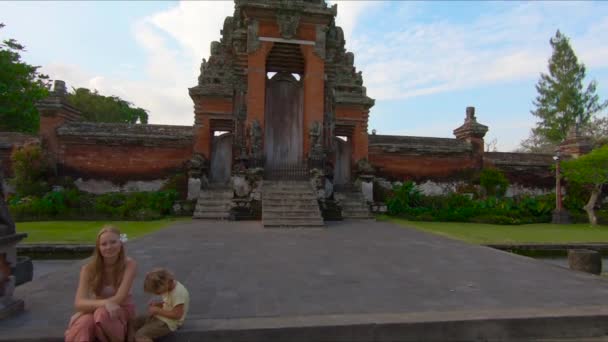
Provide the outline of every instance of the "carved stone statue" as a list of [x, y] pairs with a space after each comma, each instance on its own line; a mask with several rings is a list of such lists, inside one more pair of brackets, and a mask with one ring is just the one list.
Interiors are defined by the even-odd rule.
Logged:
[[300, 18], [299, 14], [292, 12], [283, 12], [277, 14], [277, 22], [281, 36], [286, 39], [292, 39], [296, 38], [296, 35], [299, 24]]
[[257, 119], [252, 121], [251, 126], [250, 133], [251, 149], [251, 153], [254, 158], [260, 158], [262, 155], [262, 132], [261, 127]]
[[4, 190], [3, 186], [4, 180], [2, 173], [0, 171], [0, 236], [8, 235], [15, 233], [15, 225], [9, 213], [7, 204], [6, 204], [4, 196]]
[[189, 174], [190, 178], [200, 178], [206, 174], [208, 170], [208, 166], [209, 164], [207, 159], [203, 154], [195, 153], [189, 162]]
[[321, 145], [322, 139], [322, 126], [318, 121], [314, 121], [310, 128], [310, 132], [309, 133], [310, 137], [311, 155], [314, 159], [318, 159], [322, 158], [323, 153], [322, 144]]

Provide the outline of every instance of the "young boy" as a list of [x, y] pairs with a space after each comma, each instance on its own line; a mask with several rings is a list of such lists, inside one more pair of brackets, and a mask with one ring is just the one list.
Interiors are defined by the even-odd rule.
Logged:
[[138, 342], [149, 342], [169, 334], [179, 328], [183, 323], [187, 313], [189, 305], [189, 294], [186, 288], [179, 282], [174, 277], [167, 269], [160, 268], [152, 271], [147, 274], [144, 282], [144, 292], [162, 296], [162, 302], [150, 302], [148, 306], [148, 314], [137, 318], [133, 325], [135, 332], [135, 340]]

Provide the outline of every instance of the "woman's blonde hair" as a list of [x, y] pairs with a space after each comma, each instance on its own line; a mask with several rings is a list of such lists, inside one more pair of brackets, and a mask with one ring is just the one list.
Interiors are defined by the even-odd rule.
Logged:
[[[92, 259], [87, 265], [89, 272], [89, 288], [95, 295], [99, 296], [102, 290], [104, 269], [104, 259], [100, 252], [100, 238], [102, 234], [110, 232], [120, 237], [120, 231], [116, 226], [110, 225], [104, 225], [98, 233], [96, 239], [95, 249], [93, 253]], [[126, 258], [123, 244], [121, 241], [120, 251], [117, 259], [113, 266], [112, 272], [114, 280], [113, 286], [117, 289], [121, 283], [126, 267]]]
[[146, 274], [144, 282], [144, 291], [150, 293], [157, 294], [165, 292], [169, 289], [171, 282], [175, 280], [174, 276], [171, 272], [164, 268], [157, 268]]

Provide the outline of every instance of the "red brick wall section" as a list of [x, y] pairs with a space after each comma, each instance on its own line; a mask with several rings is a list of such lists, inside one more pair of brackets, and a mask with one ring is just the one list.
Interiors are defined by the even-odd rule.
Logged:
[[369, 155], [368, 148], [369, 144], [367, 130], [367, 121], [369, 112], [362, 107], [358, 106], [336, 106], [336, 120], [342, 122], [355, 124], [352, 138], [352, 160], [354, 164], [359, 160], [365, 158], [369, 158], [368, 153]]
[[61, 160], [60, 167], [65, 174], [89, 178], [97, 178], [121, 181], [126, 180], [139, 180], [163, 178], [169, 176], [177, 170], [183, 169], [184, 164], [192, 157], [192, 146], [174, 147], [125, 145], [88, 145], [67, 143], [61, 145]]
[[424, 180], [429, 179], [442, 180], [446, 180], [454, 178], [459, 178], [464, 174], [478, 169], [476, 160], [468, 153], [445, 155], [422, 154], [422, 155], [390, 153], [385, 152], [380, 148], [371, 146], [369, 150], [369, 161], [378, 171], [378, 175], [394, 180]]
[[194, 133], [195, 137], [194, 144], [194, 152], [202, 154], [208, 158], [210, 158], [212, 135], [210, 127], [210, 117], [214, 115], [231, 115], [233, 111], [232, 99], [209, 97], [198, 97], [195, 103], [195, 128]]

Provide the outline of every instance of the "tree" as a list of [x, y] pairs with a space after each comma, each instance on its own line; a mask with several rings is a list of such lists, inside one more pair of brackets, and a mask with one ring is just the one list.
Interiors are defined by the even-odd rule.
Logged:
[[[48, 95], [48, 90], [50, 86], [50, 82], [49, 77], [38, 72], [39, 66], [32, 66], [22, 61], [20, 53], [25, 52], [25, 47], [13, 39], [9, 39], [3, 41], [0, 45], [0, 131], [15, 131], [29, 133], [37, 133], [39, 125], [39, 114], [34, 104]], [[0, 22], [0, 29], [6, 26]]]
[[543, 146], [557, 145], [565, 139], [570, 128], [576, 124], [580, 129], [590, 124], [595, 114], [601, 111], [608, 106], [608, 101], [600, 103], [596, 90], [597, 85], [595, 81], [591, 81], [583, 91], [583, 83], [586, 73], [585, 64], [580, 64], [570, 44], [569, 39], [558, 30], [555, 36], [549, 40], [554, 52], [549, 60], [549, 74], [542, 73], [536, 87], [538, 95], [533, 103], [536, 107], [531, 113], [540, 119], [536, 126], [532, 131], [532, 136], [522, 143], [522, 147], [531, 150], [539, 146], [544, 150]]
[[590, 188], [591, 194], [587, 204], [582, 208], [588, 213], [589, 221], [592, 225], [597, 225], [597, 218], [595, 214], [594, 208], [602, 190], [602, 186], [608, 182], [608, 145], [603, 146], [595, 149], [588, 154], [582, 156], [576, 159], [563, 162], [562, 165], [563, 173], [568, 182], [573, 182]]
[[116, 96], [104, 96], [99, 94], [97, 90], [91, 91], [85, 88], [77, 88], [68, 94], [68, 102], [81, 111], [85, 120], [96, 122], [123, 123], [129, 123], [133, 124], [138, 123], [146, 124], [148, 121], [148, 114], [146, 110], [138, 107], [132, 107], [131, 103]]

